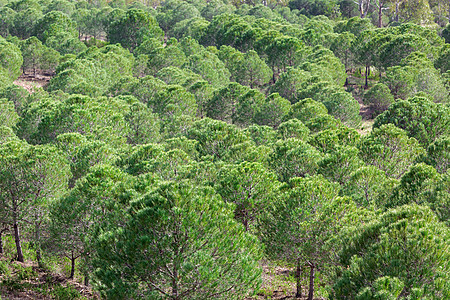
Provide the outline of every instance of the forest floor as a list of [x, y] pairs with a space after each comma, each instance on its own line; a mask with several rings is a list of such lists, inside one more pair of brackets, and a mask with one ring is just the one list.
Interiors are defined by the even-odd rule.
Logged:
[[[6, 260], [6, 258], [0, 258], [0, 299], [9, 300], [35, 299], [39, 300], [56, 299], [101, 299], [92, 289], [81, 284], [75, 280], [67, 279], [63, 274], [54, 273], [38, 267], [36, 263], [27, 262], [23, 263]], [[307, 288], [302, 287], [304, 297], [300, 298], [294, 298], [296, 289], [294, 276], [291, 268], [281, 266], [268, 262], [263, 262], [263, 284], [256, 296], [247, 298], [244, 300], [262, 300], [271, 299], [275, 300], [288, 299], [296, 299], [303, 300], [307, 299]], [[324, 298], [315, 298], [315, 300], [320, 300]]]
[[36, 88], [41, 88], [45, 86], [50, 80], [52, 76], [37, 75], [35, 76], [26, 74], [22, 74], [17, 80], [12, 83], [16, 85], [25, 88], [28, 92], [32, 93], [34, 92]]
[[[361, 127], [356, 130], [362, 135], [370, 134], [372, 128], [373, 122], [374, 124], [373, 112], [369, 106], [364, 104], [363, 100], [363, 96], [367, 89], [364, 88], [364, 78], [358, 77], [349, 74], [348, 79], [347, 91], [351, 92], [353, 96], [358, 102], [360, 106], [360, 113], [362, 120]], [[373, 80], [369, 80], [369, 87], [377, 82]]]
[[73, 280], [68, 279], [60, 274], [53, 273], [47, 270], [40, 268], [34, 263], [28, 262], [22, 263], [14, 261], [10, 261], [5, 258], [0, 258], [0, 299], [16, 300], [29, 299], [93, 299], [99, 299], [91, 289]]
[[[296, 290], [296, 281], [293, 269], [285, 266], [281, 266], [272, 262], [264, 261], [262, 266], [263, 270], [262, 278], [263, 282], [260, 290], [255, 297], [247, 298], [245, 300], [263, 300], [270, 299], [275, 300], [294, 299], [303, 300], [307, 299], [308, 290], [305, 286], [307, 282], [302, 282], [302, 290], [303, 298], [295, 298]], [[325, 299], [316, 296], [314, 300], [320, 300]]]

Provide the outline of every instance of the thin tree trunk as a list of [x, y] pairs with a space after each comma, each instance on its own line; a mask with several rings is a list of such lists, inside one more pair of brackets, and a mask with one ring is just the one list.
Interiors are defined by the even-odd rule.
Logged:
[[69, 279], [73, 279], [74, 278], [75, 266], [75, 262], [76, 258], [74, 258], [74, 255], [72, 250], [71, 257], [71, 270]]
[[89, 275], [86, 271], [84, 278], [84, 284], [85, 286], [89, 286]]
[[297, 260], [296, 275], [296, 281], [297, 279], [296, 286], [296, 293], [295, 297], [297, 298], [301, 298], [302, 296], [301, 280], [300, 278], [301, 274], [301, 270], [300, 259]]
[[36, 241], [36, 257], [38, 264], [39, 267], [42, 267], [41, 253], [40, 248], [40, 228], [38, 224], [36, 227], [36, 233], [35, 237]]
[[308, 300], [313, 300], [314, 290], [314, 286], [315, 272], [315, 268], [313, 264], [310, 264], [310, 278], [309, 287]]
[[[178, 292], [179, 294], [178, 288], [178, 284], [177, 280], [178, 276], [178, 270], [176, 261], [175, 261], [173, 265], [173, 269], [172, 274], [173, 272], [172, 283], [172, 299], [177, 300], [175, 299], [179, 299], [179, 297]], [[178, 253], [177, 249], [175, 249], [175, 250], [174, 256], [176, 260]]]
[[14, 230], [15, 241], [17, 253], [17, 260], [20, 262], [24, 262], [24, 259], [21, 244], [20, 239], [19, 230], [16, 218], [14, 215], [14, 222], [13, 226]]
[[2, 239], [3, 231], [0, 230], [0, 255], [4, 254], [3, 253], [3, 244]]
[[381, 28], [382, 26], [382, 12], [383, 2], [382, 4], [381, 0], [379, 0], [379, 4], [378, 17], [378, 27]]
[[365, 88], [369, 87], [368, 86], [368, 72], [369, 68], [370, 67], [366, 66], [365, 71]]
[[396, 2], [395, 15], [395, 19], [394, 17], [395, 22], [398, 22], [399, 21], [399, 17], [398, 13], [399, 9], [399, 4], [400, 3]]
[[245, 231], [248, 231], [249, 229], [248, 220], [245, 215], [243, 219], [243, 224], [245, 228]]

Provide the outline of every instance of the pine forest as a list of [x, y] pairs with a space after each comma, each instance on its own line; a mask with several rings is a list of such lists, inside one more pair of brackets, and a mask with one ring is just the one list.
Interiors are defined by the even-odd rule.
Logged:
[[267, 299], [338, 300], [450, 300], [450, 0], [127, 0], [0, 0], [0, 300], [39, 299], [263, 300]]

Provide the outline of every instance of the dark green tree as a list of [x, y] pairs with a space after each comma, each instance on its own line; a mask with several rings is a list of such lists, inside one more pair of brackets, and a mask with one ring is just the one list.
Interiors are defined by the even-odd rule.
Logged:
[[153, 38], [162, 39], [163, 33], [155, 18], [148, 13], [137, 9], [131, 9], [126, 12], [124, 16], [118, 19], [109, 26], [107, 30], [107, 39], [112, 43], [120, 43], [123, 47], [128, 48], [132, 52], [147, 38]]
[[233, 220], [233, 205], [224, 203], [210, 188], [195, 187], [187, 183], [164, 183], [134, 202], [128, 212], [127, 222], [123, 228], [104, 233], [100, 238], [97, 245], [98, 256], [94, 263], [97, 268], [95, 275], [100, 284], [102, 294], [109, 298], [136, 297], [144, 296], [180, 299], [207, 298], [226, 299], [239, 299], [257, 289], [260, 281], [259, 260], [261, 256], [260, 245], [256, 238], [244, 232], [244, 228]]

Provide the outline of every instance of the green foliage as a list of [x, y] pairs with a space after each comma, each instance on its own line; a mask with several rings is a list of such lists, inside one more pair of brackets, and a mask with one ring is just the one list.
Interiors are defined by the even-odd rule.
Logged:
[[0, 86], [1, 89], [9, 85], [18, 78], [21, 73], [21, 67], [23, 63], [21, 52], [17, 46], [13, 44], [8, 42], [0, 36], [0, 84], [4, 84], [4, 86]]
[[302, 88], [304, 83], [309, 79], [310, 75], [309, 73], [302, 70], [292, 68], [288, 68], [286, 72], [282, 73], [280, 77], [270, 89], [272, 93], [276, 92], [280, 94], [284, 98], [288, 99], [293, 104], [299, 101], [297, 94], [300, 89]]
[[69, 285], [65, 287], [61, 285], [58, 285], [53, 289], [52, 294], [57, 300], [76, 299], [80, 298], [80, 294], [78, 290], [73, 287], [74, 286]]
[[273, 74], [269, 67], [265, 63], [258, 55], [255, 51], [251, 50], [244, 54], [243, 60], [239, 67], [236, 76], [235, 74], [236, 81], [244, 85], [250, 86], [252, 88], [256, 87], [260, 87], [268, 83], [271, 79]]
[[161, 41], [155, 38], [147, 38], [139, 45], [133, 53], [137, 56], [143, 54], [147, 55], [149, 59], [147, 64], [150, 71], [152, 75], [156, 74], [160, 70], [164, 68], [172, 66], [177, 67], [181, 67], [186, 61], [186, 56], [178, 46], [176, 41], [172, 39], [168, 41], [165, 47], [162, 45]]
[[358, 156], [359, 152], [356, 147], [348, 146], [337, 146], [335, 150], [331, 152], [326, 154], [324, 158], [318, 163], [319, 167], [319, 173], [323, 175], [327, 179], [333, 182], [337, 182], [342, 185], [344, 185], [349, 182], [352, 173], [362, 166], [363, 164]]
[[175, 85], [180, 85], [187, 88], [191, 86], [190, 85], [200, 81], [204, 81], [201, 76], [187, 69], [181, 69], [177, 67], [171, 66], [159, 70], [156, 75], [156, 77], [164, 81], [165, 83]]
[[46, 41], [46, 45], [51, 48], [57, 51], [62, 55], [71, 54], [77, 54], [83, 52], [87, 49], [86, 45], [77, 38], [71, 36], [64, 32], [57, 35], [49, 37]]
[[43, 16], [43, 18], [38, 21], [35, 28], [36, 32], [36, 37], [44, 43], [46, 42], [48, 38], [56, 36], [61, 33], [64, 33], [76, 39], [77, 35], [75, 24], [69, 16], [64, 13], [60, 11], [51, 11]]
[[377, 116], [379, 114], [383, 112], [394, 102], [394, 98], [390, 92], [388, 87], [382, 83], [379, 83], [374, 86], [368, 91], [364, 95], [364, 104], [369, 106], [373, 112], [373, 116]]
[[153, 103], [154, 99], [158, 93], [164, 90], [166, 86], [164, 82], [152, 76], [146, 76], [138, 79], [131, 77], [124, 77], [111, 86], [108, 93], [112, 96], [125, 95], [131, 95], [135, 97], [140, 101], [145, 104]]
[[[13, 25], [11, 30], [11, 33], [25, 39], [30, 37], [30, 36], [34, 35], [37, 26], [41, 21], [43, 17], [43, 14], [40, 8], [30, 7], [30, 8], [18, 11], [14, 16]], [[38, 3], [33, 1], [36, 5]]]
[[328, 111], [326, 107], [321, 103], [314, 100], [310, 98], [304, 99], [299, 101], [299, 102], [292, 105], [289, 113], [286, 117], [290, 119], [292, 118], [296, 118], [305, 123], [305, 122], [309, 121], [314, 118], [323, 115], [327, 115]]
[[[402, 67], [398, 66], [387, 69], [386, 78], [382, 80], [388, 85], [395, 97], [406, 99], [409, 97], [413, 97], [417, 92], [423, 92], [436, 102], [441, 102], [446, 103], [448, 100], [448, 92], [440, 75], [438, 70], [434, 69], [432, 62], [426, 57], [424, 53], [416, 52], [412, 52], [409, 56], [402, 60]], [[438, 65], [438, 60], [435, 61]]]
[[245, 142], [247, 138], [245, 134], [234, 126], [221, 121], [205, 118], [194, 123], [188, 132], [187, 137], [198, 141], [197, 149], [200, 155], [203, 156], [211, 155], [216, 159], [221, 160], [232, 146]]
[[14, 103], [14, 106], [17, 113], [20, 116], [25, 107], [27, 102], [27, 98], [29, 94], [27, 90], [25, 88], [15, 85], [11, 85], [6, 88], [2, 90], [0, 90], [0, 98], [5, 98]]
[[18, 121], [19, 117], [15, 111], [14, 104], [13, 102], [8, 100], [4, 98], [0, 98], [0, 124], [12, 128], [15, 126]]
[[309, 138], [310, 131], [302, 122], [297, 119], [292, 119], [287, 121], [280, 124], [280, 125], [277, 129], [277, 135], [279, 139], [281, 139], [285, 140], [291, 138], [295, 138], [300, 140], [307, 141]]
[[235, 218], [244, 224], [246, 231], [254, 232], [260, 217], [268, 207], [272, 206], [276, 198], [276, 193], [280, 184], [276, 179], [276, 175], [270, 172], [259, 163], [244, 162], [238, 165], [231, 165], [221, 169], [215, 190], [220, 194], [223, 200], [235, 204]]
[[[404, 2], [303, 0], [260, 3], [214, 0], [172, 0], [129, 3], [125, 1], [0, 0], [0, 36], [0, 74], [0, 228], [5, 244], [5, 260], [28, 258], [77, 278], [81, 275], [93, 281], [93, 290], [103, 298], [120, 299], [236, 299], [253, 298], [257, 292], [274, 297], [275, 280], [259, 291], [262, 241], [270, 264], [295, 266], [298, 270], [278, 276], [289, 277], [289, 293], [295, 278], [298, 286], [297, 295], [305, 284], [306, 267], [310, 270], [310, 300], [316, 287], [322, 298], [337, 299], [448, 299], [448, 229], [450, 213], [449, 132], [449, 79], [447, 46], [429, 21], [431, 8], [440, 27], [445, 24], [445, 0]], [[40, 293], [45, 298], [76, 298], [79, 294], [69, 286], [48, 283], [36, 286], [28, 282], [28, 271], [16, 270], [25, 282], [10, 274], [3, 282], [3, 288]], [[360, 99], [377, 115], [372, 132], [361, 133]], [[43, 88], [29, 87], [26, 77], [12, 85], [22, 72], [34, 75], [33, 81], [53, 76]], [[372, 25], [381, 14], [381, 26], [390, 22], [388, 27], [376, 28]], [[400, 24], [407, 19], [428, 25]], [[13, 241], [14, 225], [20, 230]], [[53, 267], [62, 259], [62, 267]]]
[[49, 48], [42, 44], [40, 40], [33, 36], [26, 40], [20, 42], [20, 47], [22, 52], [23, 60], [23, 64], [22, 68], [24, 71], [32, 71], [34, 76], [36, 76], [37, 71], [52, 73], [54, 72], [59, 62], [60, 57], [59, 53], [54, 50]]
[[[180, 39], [187, 37], [191, 37], [199, 41], [205, 36], [209, 23], [208, 21], [202, 18], [194, 17], [195, 18], [186, 19], [177, 23], [170, 31], [170, 36]], [[210, 3], [212, 2], [214, 1], [210, 1]]]
[[404, 101], [399, 101], [393, 104], [382, 114], [375, 119], [374, 128], [377, 128], [385, 124], [391, 123], [407, 132], [408, 136], [416, 138], [422, 146], [427, 146], [439, 137], [444, 135], [448, 135], [450, 128], [449, 124], [450, 120], [450, 115], [448, 106], [434, 103], [426, 98], [422, 97], [414, 97]]
[[158, 114], [162, 124], [161, 129], [164, 134], [169, 137], [185, 134], [192, 123], [193, 119], [197, 112], [197, 106], [195, 98], [193, 95], [180, 86], [174, 85], [170, 85], [156, 94], [152, 102], [149, 102], [148, 105], [154, 112]]
[[442, 48], [438, 57], [435, 61], [434, 64], [437, 69], [440, 69], [441, 73], [443, 73], [447, 72], [450, 68], [450, 62], [449, 64], [450, 56], [450, 47], [448, 43], [442, 47]]
[[379, 169], [385, 172], [386, 176], [390, 177], [399, 178], [412, 166], [418, 157], [426, 151], [420, 146], [416, 139], [408, 137], [405, 131], [398, 128], [391, 124], [386, 124], [378, 128], [374, 128], [370, 134], [362, 138], [361, 143], [359, 147], [360, 151], [360, 155], [366, 164], [374, 165]]
[[124, 47], [130, 49], [131, 52], [136, 48], [147, 38], [154, 38], [161, 39], [163, 33], [158, 24], [155, 18], [148, 13], [141, 10], [133, 9], [129, 9], [123, 17], [119, 18], [108, 27], [107, 34], [108, 41], [114, 44], [119, 43]]
[[314, 146], [323, 153], [327, 153], [336, 151], [336, 147], [343, 146], [351, 146], [355, 147], [359, 145], [360, 137], [359, 133], [354, 129], [343, 126], [336, 129], [326, 129], [318, 133], [313, 136], [309, 143]]
[[127, 123], [130, 130], [127, 138], [127, 142], [132, 145], [141, 144], [145, 144], [153, 142], [156, 142], [160, 140], [160, 126], [158, 117], [154, 114], [146, 106], [141, 103], [136, 101], [136, 102], [130, 105], [130, 109], [129, 113], [125, 116], [125, 120]]
[[337, 92], [330, 95], [328, 99], [323, 102], [329, 113], [344, 124], [350, 127], [357, 128], [360, 126], [362, 117], [359, 114], [359, 104], [353, 97], [350, 93], [344, 92]]
[[231, 74], [220, 59], [213, 53], [204, 49], [203, 51], [199, 52], [188, 57], [188, 60], [184, 67], [191, 70], [196, 73], [200, 75], [213, 86], [216, 88], [223, 87], [228, 84]]
[[0, 127], [0, 145], [4, 144], [11, 141], [17, 141], [19, 140], [17, 136], [14, 133], [13, 129], [9, 127], [3, 125], [1, 126]]
[[377, 208], [376, 200], [383, 191], [384, 183], [387, 179], [383, 171], [374, 166], [370, 165], [368, 166], [363, 166], [358, 169], [354, 171], [350, 174], [350, 178], [345, 188], [345, 194], [351, 196], [357, 204], [363, 207], [368, 207]]
[[89, 139], [105, 141], [113, 145], [117, 146], [123, 143], [128, 129], [124, 116], [129, 109], [127, 104], [117, 99], [102, 97], [94, 99], [86, 96], [76, 95], [70, 97], [63, 102], [59, 102], [49, 99], [43, 99], [32, 104], [24, 115], [20, 125], [19, 135], [34, 143], [44, 143], [53, 142], [59, 134], [71, 132], [77, 132], [84, 135]]
[[[159, 186], [133, 203], [128, 213], [128, 220], [123, 229], [106, 232], [100, 237], [97, 249], [99, 255], [95, 262], [98, 267], [96, 274], [102, 294], [109, 298], [122, 297], [126, 295], [144, 295], [152, 297], [161, 297], [168, 296], [183, 299], [201, 298], [238, 299], [258, 288], [260, 271], [258, 261], [261, 257], [260, 245], [256, 238], [244, 232], [243, 227], [233, 220], [233, 206], [225, 203], [209, 188], [197, 188], [185, 183], [168, 183]], [[169, 267], [176, 276], [172, 279], [164, 270]], [[159, 278], [154, 282], [148, 280], [151, 278]], [[152, 282], [150, 287], [143, 283]]]
[[337, 2], [330, 0], [291, 0], [288, 5], [292, 10], [296, 9], [300, 11], [298, 12], [307, 16], [313, 16], [324, 15], [329, 17], [336, 16]]
[[[49, 202], [58, 198], [65, 193], [70, 172], [67, 162], [64, 158], [54, 147], [48, 146], [31, 146], [20, 141], [11, 141], [0, 146], [0, 205], [1, 209], [9, 214], [11, 219], [7, 222], [16, 228], [22, 228], [22, 225], [26, 222], [31, 225], [31, 232], [37, 232], [42, 222], [46, 217], [48, 213], [47, 207]], [[24, 261], [23, 252], [21, 246], [21, 238], [18, 231], [14, 234], [17, 253], [17, 259], [22, 262]], [[41, 242], [41, 237], [37, 234], [32, 238], [38, 249]]]
[[422, 164], [417, 164], [411, 167], [409, 171], [402, 176], [399, 184], [394, 191], [391, 197], [385, 205], [387, 208], [414, 203], [422, 205], [433, 199], [431, 195], [438, 181], [441, 179], [440, 176], [434, 168], [428, 165], [421, 163]]
[[120, 80], [122, 76], [131, 75], [134, 62], [134, 58], [129, 52], [117, 45], [110, 45], [100, 49], [93, 47], [82, 53], [75, 59], [70, 60], [60, 65], [56, 71], [57, 75], [52, 79], [46, 89], [52, 91], [61, 90], [68, 93], [77, 93], [96, 97], [101, 95]]
[[441, 174], [446, 172], [449, 170], [450, 160], [450, 136], [441, 136], [428, 146], [427, 151], [427, 155], [424, 157], [424, 161], [434, 167]]
[[[448, 260], [449, 253], [447, 245], [448, 227], [438, 221], [433, 212], [425, 207], [414, 205], [407, 205], [388, 211], [362, 227], [354, 228], [343, 241], [344, 250], [339, 254], [341, 266], [338, 271], [333, 288], [333, 298], [364, 296], [380, 292], [390, 286], [389, 293], [394, 293], [403, 285], [403, 293], [415, 295], [421, 290], [422, 295], [418, 298], [429, 297], [448, 297], [449, 290], [445, 288], [445, 284], [448, 280], [448, 265], [444, 262]], [[397, 279], [387, 280], [386, 276]]]
[[291, 177], [304, 177], [307, 175], [315, 175], [318, 169], [318, 163], [322, 157], [322, 154], [312, 146], [300, 140], [294, 138], [290, 138], [285, 140], [280, 140], [275, 143], [273, 147], [273, 151], [270, 156], [269, 163], [270, 168], [276, 172], [280, 181], [288, 182]]
[[239, 97], [247, 92], [250, 89], [237, 83], [230, 83], [229, 85], [221, 89], [214, 92], [213, 96], [210, 100], [206, 105], [207, 116], [211, 118], [227, 122], [228, 123], [233, 123], [233, 119]]
[[257, 107], [253, 118], [253, 122], [259, 125], [264, 125], [271, 126], [277, 128], [281, 122], [285, 119], [291, 108], [290, 102], [279, 95], [280, 94], [275, 93], [270, 95], [266, 98], [265, 103], [263, 103]]

